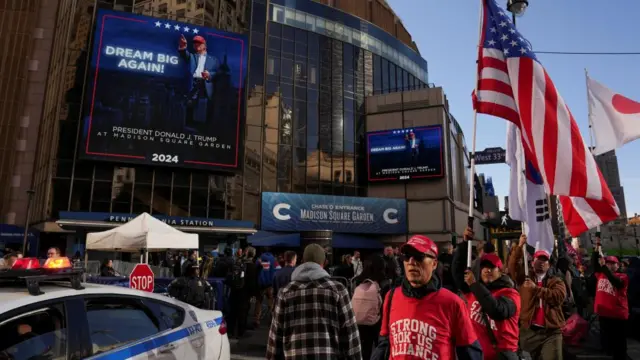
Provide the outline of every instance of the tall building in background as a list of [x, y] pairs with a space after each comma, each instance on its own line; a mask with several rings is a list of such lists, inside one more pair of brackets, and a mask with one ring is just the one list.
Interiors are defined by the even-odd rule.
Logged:
[[620, 220], [626, 222], [627, 216], [626, 206], [623, 186], [621, 184], [617, 157], [614, 150], [602, 154], [595, 157], [597, 164], [600, 169], [605, 180], [610, 189], [617, 204], [620, 210]]
[[56, 26], [57, 1], [27, 0], [0, 0], [0, 50], [0, 91], [0, 224], [24, 224], [28, 205], [27, 190], [31, 189], [36, 149], [39, 139], [38, 132], [43, 108], [42, 104], [45, 97], [50, 95], [44, 90], [50, 61], [50, 53]]
[[134, 6], [134, 12], [140, 14], [161, 18], [165, 18], [224, 30], [232, 32], [245, 32], [248, 28], [247, 19], [251, 16], [247, 4], [248, 0], [136, 0]]
[[[0, 2], [0, 38], [4, 49], [14, 49], [10, 54], [3, 53], [0, 88], [0, 214], [2, 223], [23, 224], [27, 207], [27, 189], [34, 189], [32, 220], [40, 231], [40, 247], [57, 246], [66, 249], [83, 238], [60, 227], [61, 214], [138, 214], [145, 212], [158, 215], [197, 219], [243, 220], [255, 224], [260, 222], [261, 194], [266, 191], [367, 197], [365, 97], [405, 91], [429, 89], [427, 65], [402, 22], [384, 0], [51, 0], [14, 0]], [[97, 9], [107, 9], [150, 16], [172, 22], [185, 22], [250, 35], [246, 105], [242, 118], [242, 169], [234, 174], [163, 166], [159, 164], [139, 166], [128, 163], [80, 159], [84, 97], [90, 83], [88, 74]], [[462, 133], [456, 123], [451, 131], [463, 147]], [[210, 231], [209, 236], [218, 236], [225, 231]]]

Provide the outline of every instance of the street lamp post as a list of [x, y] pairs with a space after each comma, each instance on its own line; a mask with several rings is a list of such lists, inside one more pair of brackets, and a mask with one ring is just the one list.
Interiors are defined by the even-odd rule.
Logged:
[[515, 26], [516, 22], [516, 17], [523, 16], [528, 6], [528, 0], [508, 0], [507, 3], [507, 10], [512, 13], [512, 20]]
[[25, 257], [26, 255], [27, 249], [27, 245], [29, 229], [31, 213], [32, 201], [34, 193], [35, 195], [35, 191], [31, 189], [30, 189], [25, 192], [29, 195], [28, 196], [27, 211], [24, 228], [23, 243], [23, 247], [22, 252]]

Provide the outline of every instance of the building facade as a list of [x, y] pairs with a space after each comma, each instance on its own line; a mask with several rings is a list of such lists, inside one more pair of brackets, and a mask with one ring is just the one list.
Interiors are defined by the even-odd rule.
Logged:
[[[347, 196], [372, 196], [366, 177], [365, 131], [372, 130], [366, 119], [365, 101], [367, 97], [429, 88], [427, 66], [403, 24], [384, 0], [271, 0], [74, 0], [62, 0], [53, 8], [33, 8], [35, 1], [19, 2], [32, 7], [22, 11], [44, 24], [39, 31], [34, 19], [28, 28], [16, 28], [16, 32], [32, 32], [35, 39], [42, 33], [50, 45], [36, 54], [44, 57], [38, 66], [40, 86], [32, 100], [41, 95], [40, 108], [30, 115], [31, 122], [24, 120], [24, 110], [11, 106], [11, 137], [2, 132], [2, 149], [14, 148], [27, 134], [17, 130], [24, 122], [36, 141], [28, 144], [32, 159], [22, 166], [28, 174], [19, 181], [13, 175], [19, 156], [0, 155], [1, 180], [12, 188], [3, 195], [16, 200], [2, 207], [3, 222], [20, 224], [25, 218], [15, 215], [26, 210], [26, 189], [34, 189], [31, 221], [42, 233], [41, 238], [54, 243], [68, 241], [68, 230], [56, 224], [62, 213], [138, 214], [144, 212], [159, 215], [187, 218], [243, 220], [259, 226], [261, 194], [268, 191]], [[100, 8], [131, 12], [250, 34], [246, 116], [244, 128], [244, 166], [235, 174], [79, 160], [80, 124], [96, 10]], [[456, 143], [464, 143], [458, 124], [449, 128]], [[455, 168], [455, 182], [462, 184], [465, 172], [464, 165]], [[453, 187], [448, 191], [464, 204], [464, 191]], [[30, 67], [26, 68], [20, 84], [27, 84]], [[460, 146], [458, 159], [462, 165], [465, 151]], [[14, 10], [3, 10], [3, 18]]]
[[[446, 97], [442, 88], [435, 87], [420, 90], [396, 92], [368, 97], [366, 103], [366, 123], [367, 131], [374, 131], [400, 129], [434, 125], [442, 125], [443, 165], [445, 177], [437, 179], [382, 184], [370, 183], [367, 187], [367, 196], [372, 197], [402, 198], [407, 200], [408, 234], [425, 234], [439, 243], [451, 241], [452, 237], [460, 237], [466, 229], [469, 211], [469, 179], [470, 159], [464, 136], [456, 119], [451, 115]], [[484, 193], [481, 180], [476, 176], [474, 196], [476, 200], [474, 207], [474, 229], [479, 239], [483, 239], [485, 235], [481, 223], [483, 216], [482, 200]], [[405, 236], [399, 236], [397, 242], [406, 240]]]
[[614, 149], [601, 155], [595, 156], [596, 162], [606, 182], [609, 187], [616, 202], [620, 210], [620, 217], [622, 222], [626, 222], [627, 217], [626, 204], [624, 193], [624, 189], [620, 181], [620, 177], [617, 156]]

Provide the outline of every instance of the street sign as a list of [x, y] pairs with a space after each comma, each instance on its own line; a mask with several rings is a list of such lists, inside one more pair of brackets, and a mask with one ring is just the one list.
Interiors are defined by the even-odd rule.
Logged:
[[506, 153], [505, 149], [498, 147], [494, 147], [490, 148], [486, 148], [485, 150], [475, 152], [475, 165], [490, 164], [494, 164], [505, 163]]
[[154, 292], [154, 274], [149, 265], [145, 264], [137, 264], [132, 271], [130, 275], [130, 283], [129, 281], [130, 288], [143, 291], [150, 292]]

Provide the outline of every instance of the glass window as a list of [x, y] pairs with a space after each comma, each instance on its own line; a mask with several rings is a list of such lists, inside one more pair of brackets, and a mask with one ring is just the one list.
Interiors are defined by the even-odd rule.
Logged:
[[407, 71], [403, 69], [402, 73], [403, 79], [404, 90], [410, 90], [409, 79], [409, 75]]
[[254, 88], [257, 86], [264, 86], [264, 66], [265, 58], [264, 49], [252, 48], [251, 60], [250, 69], [250, 88]]
[[251, 34], [251, 46], [257, 48], [264, 48], [265, 42], [265, 38], [264, 34], [260, 32], [252, 31]]
[[289, 79], [293, 79], [293, 61], [288, 59], [283, 58], [282, 60], [281, 77]]
[[302, 147], [306, 146], [306, 142], [307, 120], [307, 107], [306, 102], [302, 101], [296, 101], [294, 107], [294, 119], [295, 123], [294, 130], [294, 144], [297, 146]]
[[308, 33], [307, 41], [309, 58], [317, 58], [317, 57], [319, 53], [319, 36], [313, 33]]
[[308, 82], [311, 87], [317, 88], [318, 78], [318, 73], [317, 64], [310, 61], [309, 60], [308, 73], [309, 71], [308, 78]]
[[66, 358], [67, 348], [67, 330], [63, 304], [53, 304], [46, 307], [33, 310], [29, 310], [6, 321], [0, 326], [0, 330], [3, 335], [3, 339], [0, 343], [0, 351], [3, 355], [2, 358], [13, 359], [61, 359]]
[[160, 320], [165, 329], [173, 329], [178, 327], [182, 325], [184, 321], [185, 313], [183, 309], [169, 304], [156, 301], [150, 301], [152, 305], [157, 306], [158, 313], [160, 316]]
[[269, 22], [268, 32], [270, 36], [281, 37], [282, 35], [282, 25], [274, 22]]
[[290, 40], [287, 40], [283, 39], [282, 42], [282, 52], [285, 53], [289, 54], [293, 54], [295, 50], [294, 42]]
[[390, 61], [389, 66], [389, 83], [390, 81], [389, 90], [391, 92], [395, 92], [397, 91], [396, 74], [396, 66], [392, 63]]
[[381, 58], [377, 55], [373, 55], [373, 90], [375, 95], [383, 93], [382, 92], [382, 71]]
[[272, 5], [272, 8], [271, 19], [278, 22], [283, 23], [284, 21], [284, 8], [280, 6], [274, 5]]
[[389, 64], [387, 60], [383, 58], [382, 60], [381, 58], [381, 66], [382, 86], [382, 93], [388, 93], [390, 88], [389, 85]]
[[344, 116], [344, 140], [347, 142], [354, 142], [355, 132], [354, 113], [345, 111]]
[[284, 18], [284, 22], [285, 24], [294, 26], [295, 24], [295, 10], [289, 9], [290, 8], [285, 8]]
[[286, 26], [282, 26], [282, 38], [285, 40], [289, 40], [294, 41], [295, 39], [295, 29], [294, 27]]
[[306, 17], [306, 29], [312, 31], [316, 31], [315, 26], [315, 17], [311, 15], [307, 14]]
[[270, 54], [267, 59], [267, 74], [270, 75], [276, 76], [280, 74], [280, 59], [274, 57]]
[[93, 299], [87, 300], [86, 305], [87, 317], [90, 337], [94, 351], [94, 355], [114, 349], [129, 343], [137, 341], [151, 336], [157, 334], [160, 330], [156, 319], [151, 316], [149, 310], [134, 302], [111, 298], [103, 298], [101, 299]]
[[269, 50], [274, 50], [279, 52], [281, 49], [282, 48], [281, 43], [281, 38], [272, 36], [269, 36], [268, 39], [268, 46]]
[[306, 25], [306, 14], [300, 11], [296, 11], [295, 22], [296, 23], [295, 25], [299, 27], [304, 28]]

